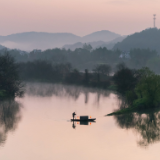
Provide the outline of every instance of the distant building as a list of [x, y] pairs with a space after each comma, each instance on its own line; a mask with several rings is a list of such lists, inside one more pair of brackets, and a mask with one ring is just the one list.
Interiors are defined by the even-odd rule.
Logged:
[[27, 52], [23, 51], [19, 51], [20, 54], [23, 55], [27, 54]]
[[33, 53], [41, 53], [43, 51], [36, 49], [35, 50], [34, 48]]
[[131, 57], [130, 56], [130, 52], [127, 52], [123, 51], [119, 57], [119, 58], [130, 59]]

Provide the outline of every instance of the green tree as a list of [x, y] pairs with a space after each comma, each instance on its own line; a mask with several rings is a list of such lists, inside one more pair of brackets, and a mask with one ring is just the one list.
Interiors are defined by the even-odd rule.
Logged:
[[156, 107], [160, 105], [160, 75], [157, 75], [155, 74], [147, 68], [145, 68], [141, 70], [140, 71], [142, 75], [142, 78], [140, 80], [137, 84], [135, 88], [135, 92], [138, 97], [139, 98], [134, 101], [133, 105], [137, 106], [152, 107]]

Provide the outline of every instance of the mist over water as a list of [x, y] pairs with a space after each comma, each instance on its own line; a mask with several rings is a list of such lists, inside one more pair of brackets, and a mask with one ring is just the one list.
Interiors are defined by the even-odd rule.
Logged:
[[85, 98], [85, 103], [87, 103], [89, 99], [89, 94], [91, 93], [95, 95], [96, 98], [97, 96], [97, 104], [101, 97], [106, 98], [104, 97], [109, 97], [112, 92], [110, 91], [106, 91], [102, 89], [91, 88], [87, 88], [79, 86], [69, 85], [56, 84], [38, 83], [28, 83], [26, 86], [26, 90], [25, 90], [27, 95], [45, 97], [50, 97], [54, 96], [64, 98], [72, 99], [76, 101], [80, 96], [84, 96]]

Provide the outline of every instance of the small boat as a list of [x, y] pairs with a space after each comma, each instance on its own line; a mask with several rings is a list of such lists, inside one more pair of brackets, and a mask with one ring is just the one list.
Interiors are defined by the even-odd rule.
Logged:
[[91, 118], [93, 119], [87, 119], [83, 120], [79, 119], [71, 119], [71, 121], [85, 121], [92, 122], [96, 120], [96, 118]]
[[71, 119], [71, 121], [79, 121], [79, 122], [83, 121], [92, 122], [96, 120], [96, 118], [88, 118], [88, 116], [80, 116], [80, 119]]

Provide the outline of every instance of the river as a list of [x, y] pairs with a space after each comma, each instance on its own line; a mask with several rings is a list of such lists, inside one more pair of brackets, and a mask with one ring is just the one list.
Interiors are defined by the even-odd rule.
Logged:
[[[24, 98], [18, 98], [14, 101], [10, 100], [0, 103], [0, 158], [3, 160], [90, 160], [88, 159], [97, 160], [143, 160], [141, 159], [149, 160], [153, 159], [158, 160], [160, 144], [159, 142], [160, 138], [159, 134], [160, 130], [159, 112], [153, 114], [152, 118], [144, 114], [139, 116], [133, 114], [125, 116], [117, 117], [113, 116], [107, 117], [105, 115], [119, 108], [121, 101], [117, 94], [109, 91], [73, 86], [62, 85], [60, 84], [57, 85], [41, 83], [31, 83], [26, 85], [26, 92]], [[88, 115], [96, 119], [96, 123], [89, 123], [86, 125], [82, 125], [78, 123], [73, 124], [70, 120], [73, 112], [76, 112], [77, 116], [84, 115]]]

